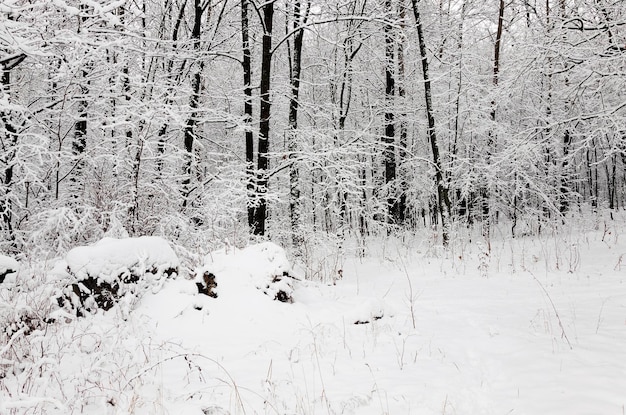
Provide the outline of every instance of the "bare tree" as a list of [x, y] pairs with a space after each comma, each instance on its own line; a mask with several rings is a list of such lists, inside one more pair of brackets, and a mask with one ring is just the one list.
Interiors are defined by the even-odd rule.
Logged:
[[249, 0], [241, 0], [241, 29], [243, 60], [242, 58], [243, 80], [244, 104], [244, 120], [245, 130], [244, 134], [245, 144], [246, 179], [247, 195], [247, 219], [248, 227], [253, 229], [255, 221], [255, 200], [256, 196], [255, 189], [254, 156], [254, 137], [252, 129], [253, 112], [252, 93], [251, 78], [252, 80], [252, 67], [249, 30]]
[[395, 189], [396, 183], [396, 156], [395, 151], [396, 147], [395, 132], [395, 94], [396, 90], [395, 83], [395, 74], [396, 62], [395, 58], [396, 46], [396, 40], [395, 31], [393, 27], [395, 14], [393, 0], [385, 0], [384, 7], [387, 21], [384, 25], [385, 51], [385, 99], [386, 105], [384, 117], [384, 133], [382, 140], [384, 147], [384, 165], [385, 183], [387, 187], [387, 205], [389, 222], [398, 223], [398, 203]]
[[[73, 166], [72, 171], [69, 177], [71, 188], [70, 196], [77, 202], [80, 198], [81, 188], [84, 188], [83, 172], [85, 164], [84, 156], [87, 146], [88, 110], [89, 104], [88, 99], [90, 79], [89, 78], [92, 65], [87, 60], [80, 71], [80, 75], [78, 83], [78, 95], [76, 115], [76, 120], [74, 124], [74, 137], [72, 143]], [[85, 34], [89, 20], [89, 9], [87, 5], [81, 3], [80, 8], [80, 14], [78, 17], [78, 25], [77, 34], [80, 36]]]
[[254, 206], [254, 217], [253, 234], [258, 235], [264, 235], [266, 231], [267, 207], [267, 200], [266, 195], [268, 190], [269, 144], [270, 139], [271, 93], [272, 40], [273, 30], [274, 8], [275, 1], [266, 2], [262, 9], [262, 21], [263, 29], [261, 59], [260, 90], [260, 112], [259, 133], [257, 145], [257, 177], [255, 189], [258, 198]]
[[[0, 119], [2, 122], [2, 128], [0, 140], [2, 155], [1, 161], [4, 166], [3, 192], [0, 196], [0, 214], [2, 218], [2, 227], [7, 232], [8, 238], [13, 249], [17, 247], [15, 243], [15, 235], [13, 225], [13, 192], [14, 170], [16, 147], [18, 143], [18, 128], [12, 115], [3, 109], [0, 112]], [[3, 58], [0, 64], [2, 69], [1, 82], [1, 91], [2, 95], [10, 97], [12, 88], [11, 81], [11, 71], [21, 63], [27, 56], [22, 53], [17, 53]]]
[[290, 190], [289, 195], [289, 209], [292, 238], [292, 243], [297, 252], [301, 249], [304, 239], [302, 228], [302, 208], [299, 166], [297, 159], [300, 148], [298, 134], [298, 117], [300, 86], [302, 69], [302, 52], [304, 36], [304, 26], [307, 21], [311, 2], [307, 0], [304, 4], [297, 0], [293, 4], [292, 20], [293, 42], [288, 43], [289, 61], [289, 74], [291, 93], [289, 100], [288, 133], [288, 153], [291, 161], [289, 175]]
[[[184, 129], [184, 146], [187, 156], [184, 166], [184, 175], [182, 183], [183, 200], [182, 203], [183, 209], [187, 206], [190, 193], [190, 187], [194, 155], [193, 150], [193, 145], [197, 135], [196, 126], [199, 116], [198, 112], [202, 79], [202, 73], [204, 69], [204, 61], [199, 58], [195, 65], [191, 81], [192, 92], [189, 103], [190, 110], [190, 114]], [[211, 6], [211, 0], [194, 0], [194, 6], [193, 23], [191, 35], [191, 39], [194, 51], [199, 53], [201, 45], [201, 36], [203, 17], [204, 12]]]
[[427, 119], [428, 123], [427, 131], [432, 153], [433, 163], [435, 170], [435, 184], [437, 191], [437, 196], [438, 210], [441, 218], [442, 238], [444, 246], [448, 246], [450, 235], [450, 217], [451, 205], [448, 193], [447, 185], [444, 180], [445, 175], [439, 147], [437, 140], [436, 129], [432, 99], [431, 81], [429, 75], [428, 57], [427, 52], [420, 12], [418, 6], [418, 0], [412, 0], [413, 10], [416, 24], [422, 68]]

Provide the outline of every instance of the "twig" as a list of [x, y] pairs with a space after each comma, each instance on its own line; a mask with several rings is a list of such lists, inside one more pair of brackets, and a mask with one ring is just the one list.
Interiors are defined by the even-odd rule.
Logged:
[[11, 337], [7, 343], [0, 351], [0, 356], [1, 356], [5, 353], [11, 348], [12, 344], [17, 338], [25, 333], [27, 329], [25, 328], [21, 328], [11, 336]]
[[414, 297], [412, 282], [406, 265], [398, 249], [398, 255], [406, 277], [408, 283], [409, 289], [409, 304], [413, 328], [416, 329], [415, 310], [415, 301], [420, 297], [421, 293]]
[[573, 348], [566, 333], [558, 312], [552, 299], [545, 287], [541, 283], [532, 272], [527, 270], [528, 273], [530, 274], [540, 287], [547, 297], [552, 307], [556, 317], [559, 325], [562, 331], [562, 336], [566, 341], [570, 349], [573, 350]]
[[595, 333], [597, 334], [599, 330], [600, 324], [601, 326], [603, 307], [604, 309], [605, 303], [611, 298], [609, 297], [610, 298], [605, 298], [602, 303], [599, 313], [597, 322], [596, 331]]
[[[150, 371], [166, 362], [181, 358], [188, 360], [189, 357], [195, 357], [207, 360], [213, 363], [226, 374], [230, 381], [230, 385], [234, 388], [235, 395], [243, 413], [245, 415], [246, 411], [239, 391], [239, 387], [231, 375], [223, 365], [214, 359], [198, 353], [181, 353], [163, 359], [137, 373], [128, 380], [122, 390], [128, 387], [135, 379], [139, 378]], [[229, 384], [226, 380], [222, 382]]]

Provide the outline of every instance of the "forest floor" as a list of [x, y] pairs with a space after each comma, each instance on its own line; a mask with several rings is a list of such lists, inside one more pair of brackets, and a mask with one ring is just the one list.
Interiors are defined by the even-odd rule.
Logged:
[[[476, 242], [460, 236], [446, 252], [425, 239], [384, 239], [370, 242], [363, 257], [346, 245], [343, 251], [307, 262], [327, 272], [324, 281], [294, 281], [293, 303], [275, 302], [256, 287], [254, 275], [266, 266], [258, 256], [227, 250], [210, 257], [217, 282], [217, 298], [200, 296], [194, 284], [183, 278], [168, 280], [158, 292], [145, 294], [128, 314], [117, 308], [12, 336], [11, 344], [0, 344], [0, 414], [385, 414], [586, 414], [625, 415], [626, 405], [626, 221], [597, 218], [551, 235], [512, 238], [494, 235], [489, 251], [483, 238]], [[46, 301], [45, 295], [3, 286], [0, 290], [1, 307], [32, 307]], [[21, 270], [15, 285], [26, 284], [29, 271]], [[298, 276], [304, 269], [296, 266], [292, 274]], [[339, 268], [343, 278], [332, 278]]]

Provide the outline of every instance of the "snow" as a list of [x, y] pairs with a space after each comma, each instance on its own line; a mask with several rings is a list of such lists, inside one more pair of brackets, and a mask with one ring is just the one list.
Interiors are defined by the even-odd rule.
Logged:
[[15, 275], [20, 269], [19, 263], [14, 259], [10, 257], [0, 254], [0, 283], [9, 283], [9, 279], [10, 280], [14, 279]]
[[[391, 238], [370, 242], [366, 258], [350, 254], [347, 245], [341, 263], [343, 277], [333, 286], [306, 280], [295, 274], [284, 250], [269, 242], [240, 249], [228, 246], [205, 257], [195, 273], [212, 272], [216, 277], [218, 298], [198, 294], [193, 278], [168, 279], [159, 292], [145, 293], [128, 316], [114, 309], [50, 325], [44, 330], [13, 334], [11, 350], [26, 349], [19, 358], [1, 347], [0, 370], [5, 374], [0, 393], [0, 413], [91, 414], [523, 414], [623, 414], [626, 406], [626, 265], [623, 261], [626, 245], [617, 237], [625, 224], [613, 221], [613, 234], [584, 230], [572, 234], [491, 241], [492, 252], [486, 252], [486, 244], [458, 243], [446, 252], [433, 248], [427, 241], [403, 242]], [[161, 263], [174, 262], [170, 246], [152, 238], [125, 242], [127, 249], [113, 248], [110, 240], [67, 254], [67, 263], [84, 272], [106, 274], [138, 257]], [[293, 303], [274, 301], [266, 283], [284, 272], [289, 275]], [[16, 301], [16, 297], [0, 297], [0, 301]]]
[[3, 273], [9, 270], [13, 272], [17, 272], [19, 269], [19, 263], [14, 259], [10, 257], [3, 255], [0, 254], [0, 273]]
[[169, 269], [179, 268], [179, 260], [167, 241], [159, 237], [149, 236], [144, 236], [137, 238], [128, 238], [120, 239], [107, 237], [92, 245], [76, 247], [68, 252], [65, 258], [67, 266], [71, 273], [79, 279], [84, 279], [90, 277], [96, 277], [104, 281], [111, 282], [120, 275], [131, 270], [139, 269], [144, 272], [154, 269], [156, 274], [160, 274]]
[[79, 16], [81, 11], [77, 8], [73, 6], [68, 5], [65, 1], [61, 0], [52, 0], [53, 4], [60, 9], [65, 11], [69, 16]]
[[[216, 275], [218, 296], [225, 295], [229, 301], [236, 301], [241, 295], [241, 291], [249, 291], [254, 295], [257, 290], [261, 290], [268, 296], [273, 299], [281, 289], [288, 296], [294, 292], [289, 283], [290, 277], [286, 276], [292, 273], [291, 266], [283, 249], [274, 243], [266, 242], [240, 249], [229, 246], [211, 253], [204, 258], [204, 265], [197, 271], [198, 277], [207, 272]], [[229, 278], [219, 278], [226, 274]]]

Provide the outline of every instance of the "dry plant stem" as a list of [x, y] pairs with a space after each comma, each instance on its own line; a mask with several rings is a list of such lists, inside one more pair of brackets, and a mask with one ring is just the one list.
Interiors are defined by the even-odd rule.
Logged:
[[322, 388], [322, 390], [321, 397], [322, 401], [326, 401], [326, 405], [325, 406], [328, 413], [330, 415], [330, 403], [327, 398], [326, 393], [324, 382], [324, 380], [320, 364], [319, 355], [316, 342], [314, 342], [314, 352], [320, 380]]
[[416, 329], [415, 310], [415, 302], [420, 295], [414, 296], [413, 291], [412, 283], [409, 275], [408, 270], [404, 261], [398, 249], [398, 255], [408, 283], [409, 289], [409, 300], [410, 312], [412, 321], [412, 325], [414, 329]]
[[381, 413], [385, 415], [389, 415], [389, 412], [385, 410], [385, 406], [382, 399], [378, 384], [377, 385], [377, 380], [371, 367], [368, 363], [364, 364], [367, 366], [371, 374], [374, 384], [372, 389], [372, 393], [376, 392], [378, 399], [380, 407]]
[[322, 389], [320, 399], [321, 397], [321, 401], [326, 403], [325, 407], [328, 414], [330, 415], [330, 403], [326, 395], [325, 383], [320, 362], [318, 349], [317, 344], [317, 338], [312, 326], [310, 331], [313, 341], [313, 350], [315, 359], [317, 366], [318, 374], [320, 381]]
[[246, 412], [239, 390], [238, 386], [233, 378], [223, 365], [216, 360], [198, 353], [181, 353], [163, 359], [144, 369], [128, 379], [122, 390], [126, 389], [136, 379], [140, 378], [145, 374], [153, 369], [166, 362], [180, 358], [187, 359], [191, 357], [196, 357], [208, 360], [213, 363], [224, 372], [231, 382], [224, 381], [224, 383], [229, 384], [234, 388], [236, 399], [244, 415]]
[[527, 270], [528, 274], [529, 273], [545, 294], [549, 301], [552, 307], [562, 332], [562, 336], [566, 341], [570, 349], [573, 350], [573, 348], [566, 333], [559, 314], [553, 301], [551, 297], [546, 289], [536, 277], [532, 272]]
[[595, 333], [597, 334], [599, 330], [601, 323], [602, 319], [602, 315], [604, 307], [606, 303], [610, 298], [610, 297], [604, 299], [601, 306], [598, 317], [596, 329]]
[[624, 255], [625, 254], [621, 254], [618, 258], [618, 260], [614, 268], [615, 271], [617, 271], [621, 270], [622, 263]]

